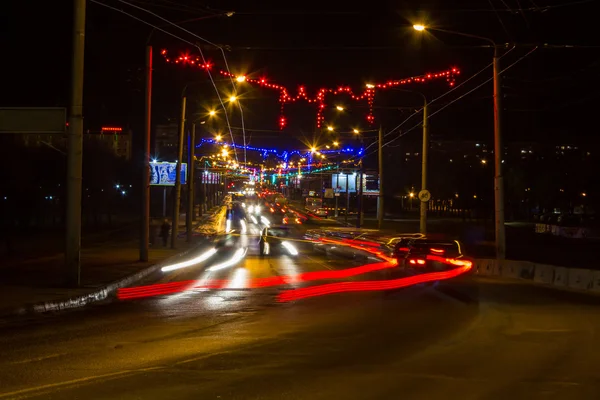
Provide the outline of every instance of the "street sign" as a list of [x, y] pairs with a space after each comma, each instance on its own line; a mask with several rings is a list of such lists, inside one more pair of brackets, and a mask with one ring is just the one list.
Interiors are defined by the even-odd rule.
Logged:
[[2, 107], [0, 110], [0, 133], [27, 134], [53, 134], [66, 132], [66, 108], [52, 107]]
[[421, 202], [428, 202], [431, 198], [431, 193], [427, 190], [422, 190], [418, 193], [418, 197]]

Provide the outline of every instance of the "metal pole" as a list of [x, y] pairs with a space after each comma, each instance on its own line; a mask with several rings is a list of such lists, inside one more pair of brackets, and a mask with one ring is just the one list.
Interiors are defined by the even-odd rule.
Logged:
[[383, 151], [383, 130], [380, 125], [378, 136], [378, 150], [379, 172], [379, 192], [377, 208], [378, 214], [378, 228], [382, 229], [383, 222], [384, 218], [384, 208], [383, 175], [384, 164]]
[[74, 9], [73, 48], [70, 114], [68, 132], [67, 177], [66, 227], [65, 248], [65, 260], [67, 283], [71, 286], [76, 287], [80, 285], [81, 250], [82, 198], [83, 131], [83, 100], [85, 33], [86, 0], [74, 0]]
[[144, 153], [143, 160], [142, 193], [142, 207], [139, 258], [143, 262], [148, 261], [149, 256], [150, 226], [150, 154], [151, 128], [151, 106], [152, 84], [152, 46], [146, 46], [146, 77], [145, 100], [145, 127], [143, 149]]
[[190, 138], [190, 142], [188, 152], [188, 208], [186, 218], [187, 241], [190, 242], [192, 241], [192, 228], [194, 213], [194, 178], [195, 162], [194, 158], [195, 148], [195, 130], [196, 126], [194, 122], [191, 129]]
[[[423, 122], [422, 165], [422, 175], [421, 190], [427, 190], [427, 180], [428, 158], [429, 143], [428, 122], [428, 106], [427, 101], [425, 98], [423, 109]], [[427, 210], [428, 202], [420, 201], [420, 234], [427, 234]]]
[[348, 218], [350, 202], [349, 191], [349, 177], [347, 173], [345, 173], [346, 183], [345, 191], [346, 193], [346, 205], [345, 218], [345, 222], [348, 223]]
[[504, 195], [504, 190], [502, 168], [502, 160], [504, 152], [502, 143], [501, 130], [501, 119], [502, 109], [501, 102], [502, 98], [500, 70], [500, 59], [498, 55], [498, 49], [496, 45], [494, 53], [493, 64], [494, 106], [494, 145], [495, 167], [494, 192], [495, 196], [495, 223], [496, 245], [496, 258], [502, 260], [505, 258], [506, 246], [505, 236]]
[[360, 164], [360, 168], [356, 185], [357, 197], [357, 216], [356, 227], [359, 228], [361, 227], [362, 217], [362, 163], [362, 159], [361, 157]]
[[163, 218], [166, 218], [167, 214], [167, 210], [166, 212], [167, 206], [167, 188], [165, 185], [163, 188]]
[[183, 155], [185, 124], [186, 104], [186, 98], [184, 95], [182, 98], [181, 112], [179, 137], [178, 142], [178, 155], [176, 168], [175, 187], [175, 196], [173, 210], [171, 244], [171, 248], [176, 248], [176, 241], [178, 233], [179, 216], [181, 197], [181, 167]]
[[338, 191], [339, 183], [339, 162], [337, 166], [336, 181], [336, 185], [334, 189], [335, 205], [335, 209], [334, 214], [335, 218], [337, 218], [339, 213], [338, 208], [338, 203], [339, 195]]

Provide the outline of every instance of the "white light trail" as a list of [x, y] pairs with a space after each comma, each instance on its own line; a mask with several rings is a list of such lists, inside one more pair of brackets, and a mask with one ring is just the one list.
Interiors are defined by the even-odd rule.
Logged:
[[241, 234], [246, 234], [247, 228], [246, 224], [244, 220], [240, 220], [241, 230]]
[[207, 271], [213, 271], [220, 270], [225, 268], [230, 267], [236, 264], [244, 258], [246, 254], [247, 250], [246, 248], [239, 248], [234, 254], [232, 258], [220, 264], [215, 265], [208, 268]]
[[188, 267], [197, 264], [206, 260], [213, 256], [217, 251], [214, 247], [204, 253], [190, 260], [170, 265], [161, 268], [161, 272], [167, 272], [182, 268]]
[[290, 243], [286, 241], [284, 241], [283, 243], [282, 241], [282, 246], [292, 255], [298, 255], [299, 253], [295, 246]]

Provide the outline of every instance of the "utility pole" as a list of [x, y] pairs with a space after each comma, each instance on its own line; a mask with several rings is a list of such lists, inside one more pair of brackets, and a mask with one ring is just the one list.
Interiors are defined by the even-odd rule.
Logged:
[[336, 184], [334, 189], [335, 205], [334, 215], [336, 219], [337, 218], [339, 214], [339, 195], [338, 191], [339, 183], [339, 162], [338, 160], [336, 175]]
[[197, 124], [193, 123], [190, 135], [190, 142], [188, 152], [188, 208], [186, 218], [187, 242], [191, 242], [193, 235], [192, 229], [194, 213], [194, 198], [195, 184], [194, 179], [195, 162], [194, 157], [195, 151], [195, 133], [196, 125]]
[[358, 176], [358, 181], [356, 186], [357, 196], [357, 218], [356, 227], [360, 229], [363, 219], [362, 213], [363, 193], [362, 189], [363, 171], [363, 161], [361, 156], [360, 163], [360, 168]]
[[70, 114], [68, 131], [67, 180], [66, 223], [65, 252], [65, 260], [67, 283], [71, 286], [76, 287], [80, 286], [81, 248], [82, 177], [83, 155], [83, 95], [84, 73], [85, 30], [86, 0], [74, 0], [74, 17], [71, 95]]
[[[427, 190], [427, 180], [428, 158], [429, 143], [428, 122], [428, 105], [425, 97], [423, 109], [423, 116], [422, 161], [422, 173], [421, 192]], [[420, 205], [420, 234], [426, 234], [427, 230], [427, 213], [428, 201], [422, 201], [419, 195]]]
[[494, 103], [494, 145], [495, 167], [494, 192], [495, 204], [495, 225], [496, 255], [497, 259], [501, 260], [505, 259], [506, 244], [505, 237], [504, 195], [504, 189], [502, 167], [502, 160], [504, 153], [502, 142], [501, 127], [502, 106], [501, 104], [502, 96], [500, 70], [500, 58], [498, 54], [498, 47], [496, 44], [494, 48], [493, 69]]
[[145, 99], [145, 124], [143, 150], [144, 153], [143, 158], [142, 197], [142, 208], [140, 238], [140, 246], [139, 261], [146, 262], [149, 258], [150, 224], [150, 150], [151, 128], [151, 107], [152, 85], [152, 46], [146, 46], [146, 76]]
[[378, 228], [382, 229], [384, 217], [384, 207], [383, 176], [384, 163], [383, 150], [383, 130], [381, 126], [379, 127], [378, 142], [378, 150], [379, 172], [379, 186], [378, 207], [377, 209], [378, 213]]
[[178, 232], [179, 217], [181, 197], [181, 174], [183, 154], [185, 125], [186, 105], [186, 98], [184, 95], [182, 99], [179, 137], [178, 142], [178, 155], [176, 167], [175, 188], [175, 196], [173, 210], [171, 244], [171, 248], [175, 249]]
[[344, 214], [345, 223], [347, 224], [348, 222], [348, 217], [350, 204], [349, 189], [349, 177], [347, 172], [345, 172], [345, 179], [346, 177], [345, 184], [346, 204], [346, 210]]

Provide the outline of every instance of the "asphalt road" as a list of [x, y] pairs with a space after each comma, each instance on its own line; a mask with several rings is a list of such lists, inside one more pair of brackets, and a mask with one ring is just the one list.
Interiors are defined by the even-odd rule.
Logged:
[[[189, 280], [200, 282], [215, 280], [228, 282], [224, 289], [193, 289], [177, 293], [123, 301], [116, 300], [77, 311], [25, 321], [8, 322], [0, 326], [0, 398], [99, 399], [445, 399], [595, 399], [600, 388], [598, 341], [596, 332], [600, 328], [599, 299], [512, 282], [466, 276], [434, 285], [422, 285], [389, 292], [335, 294], [289, 303], [276, 303], [275, 298], [282, 287], [247, 288], [252, 280], [304, 272], [349, 268], [357, 265], [358, 261], [320, 255], [304, 248], [300, 257], [283, 255], [264, 258], [258, 257], [255, 240], [250, 239], [248, 252], [238, 265], [210, 271], [211, 266], [219, 265], [231, 255], [221, 253], [200, 265], [171, 272], [144, 284], [169, 284]], [[351, 279], [377, 279], [377, 272]], [[290, 289], [297, 284], [292, 282], [282, 289]], [[303, 282], [298, 285], [313, 285], [319, 283]]]

